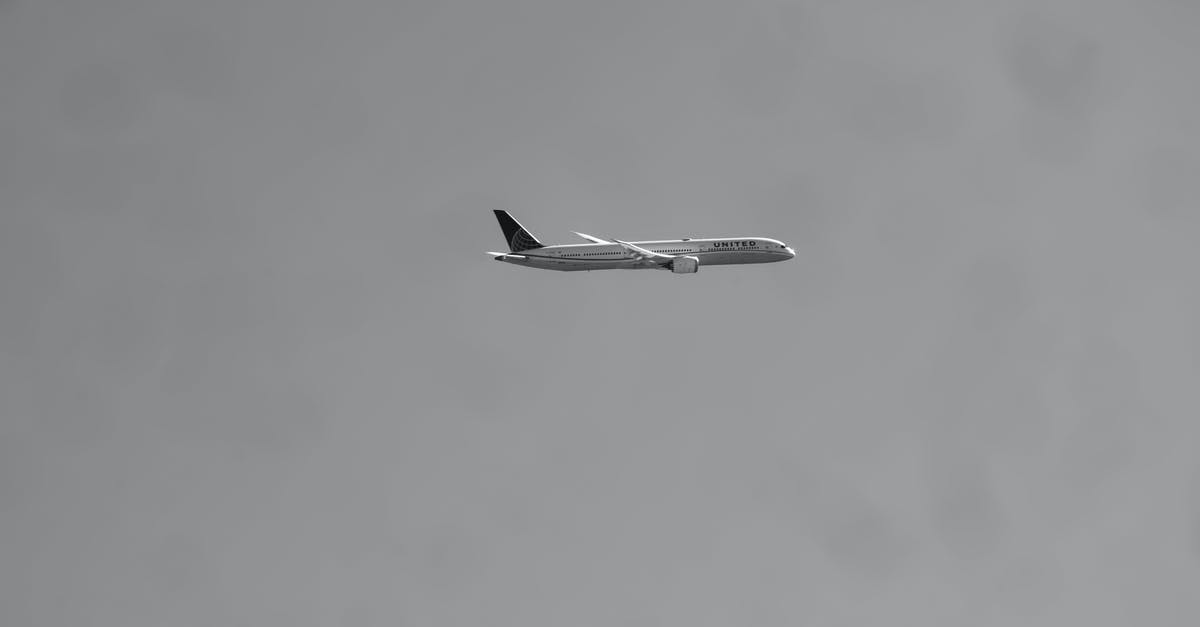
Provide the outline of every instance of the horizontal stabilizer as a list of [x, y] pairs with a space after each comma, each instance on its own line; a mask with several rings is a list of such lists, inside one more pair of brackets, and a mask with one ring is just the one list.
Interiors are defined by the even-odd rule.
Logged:
[[493, 252], [489, 252], [485, 253], [493, 257], [498, 260], [507, 259], [520, 259], [522, 260], [527, 259], [527, 256], [509, 253]]

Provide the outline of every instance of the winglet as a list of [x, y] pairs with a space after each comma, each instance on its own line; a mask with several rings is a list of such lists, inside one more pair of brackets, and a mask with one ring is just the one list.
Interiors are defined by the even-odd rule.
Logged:
[[610, 244], [614, 242], [606, 240], [583, 233], [577, 232], [574, 233], [582, 238], [598, 244]]

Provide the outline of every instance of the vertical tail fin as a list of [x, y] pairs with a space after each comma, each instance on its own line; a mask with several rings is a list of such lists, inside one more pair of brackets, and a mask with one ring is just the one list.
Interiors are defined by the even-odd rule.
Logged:
[[541, 243], [526, 229], [517, 222], [506, 210], [493, 210], [512, 252], [516, 252], [543, 247]]

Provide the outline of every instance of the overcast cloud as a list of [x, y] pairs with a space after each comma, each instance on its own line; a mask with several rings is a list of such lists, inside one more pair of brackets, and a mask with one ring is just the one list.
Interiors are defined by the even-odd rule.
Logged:
[[[0, 622], [7, 626], [128, 625], [1196, 625], [1200, 618], [1200, 214], [1200, 42], [1200, 3], [1171, 0], [998, 2], [566, 1], [3, 0], [0, 4]], [[504, 245], [492, 209], [507, 208], [545, 242], [572, 241], [571, 230], [630, 239], [728, 235], [778, 237], [797, 248], [796, 260], [764, 266], [703, 268], [691, 277], [657, 272], [551, 273], [496, 263], [482, 253]]]

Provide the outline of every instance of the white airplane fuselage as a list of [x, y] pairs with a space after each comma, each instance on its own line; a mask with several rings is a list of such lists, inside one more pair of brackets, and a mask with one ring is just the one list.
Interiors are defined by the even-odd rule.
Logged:
[[563, 271], [582, 271], [620, 269], [658, 269], [680, 274], [696, 273], [700, 266], [767, 263], [788, 260], [795, 256], [794, 251], [780, 240], [762, 237], [713, 238], [690, 238], [628, 242], [616, 239], [603, 239], [580, 233], [576, 234], [592, 243], [582, 244], [544, 245], [504, 210], [493, 210], [510, 249], [508, 253], [496, 252], [490, 253], [496, 260], [533, 268]]
[[[747, 237], [743, 238], [721, 238], [633, 241], [629, 243], [659, 254], [697, 257], [700, 266], [766, 263], [789, 260], [795, 256], [794, 251], [782, 242], [771, 238]], [[593, 244], [554, 245], [497, 256], [498, 260], [527, 267], [563, 271], [581, 271], [619, 269], [647, 269], [642, 263], [620, 244]]]

